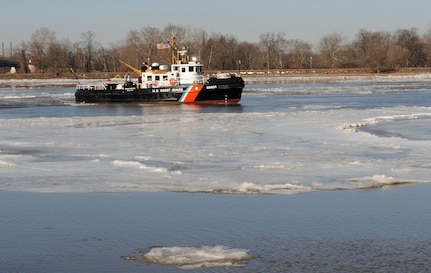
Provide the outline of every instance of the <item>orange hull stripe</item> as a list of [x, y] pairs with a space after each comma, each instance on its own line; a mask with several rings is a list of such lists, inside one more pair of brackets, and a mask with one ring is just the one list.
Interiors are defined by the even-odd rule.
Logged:
[[191, 86], [192, 87], [186, 89], [185, 93], [183, 95], [180, 99], [180, 102], [188, 103], [190, 102], [194, 102], [197, 97], [202, 89], [203, 89], [204, 85], [199, 85], [198, 84]]

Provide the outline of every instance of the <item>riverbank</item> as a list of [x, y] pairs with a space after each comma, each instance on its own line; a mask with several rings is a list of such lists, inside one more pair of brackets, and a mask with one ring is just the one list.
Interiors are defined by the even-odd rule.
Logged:
[[[243, 78], [246, 84], [300, 83], [310, 83], [357, 79], [366, 78], [379, 78], [386, 79], [392, 77], [419, 77], [426, 78], [431, 77], [431, 68], [410, 68], [395, 70], [389, 73], [374, 73], [369, 69], [322, 69], [312, 70], [308, 69], [300, 70], [241, 71], [224, 71], [221, 73], [239, 73]], [[15, 88], [30, 87], [34, 88], [48, 86], [74, 87], [78, 84], [91, 84], [115, 77], [121, 77], [130, 72], [85, 73], [65, 73], [55, 78], [50, 73], [12, 74], [0, 74], [0, 88]], [[207, 71], [205, 76], [208, 77], [213, 74], [217, 74], [217, 71]]]
[[[283, 69], [261, 70], [226, 70], [222, 71], [214, 70], [205, 70], [207, 76], [218, 73], [236, 73], [246, 78], [249, 77], [312, 77], [349, 76], [379, 76], [402, 75], [414, 75], [431, 73], [431, 68], [403, 68], [382, 72], [376, 72], [375, 70], [368, 68], [336, 68], [332, 69]], [[133, 73], [130, 71], [108, 72], [77, 72], [74, 74], [68, 71], [66, 72], [55, 75], [51, 73], [29, 73], [25, 74], [17, 73], [12, 74], [10, 73], [0, 74], [0, 80], [29, 79], [73, 79], [77, 80], [94, 79], [104, 79], [116, 77], [122, 77], [128, 73]]]

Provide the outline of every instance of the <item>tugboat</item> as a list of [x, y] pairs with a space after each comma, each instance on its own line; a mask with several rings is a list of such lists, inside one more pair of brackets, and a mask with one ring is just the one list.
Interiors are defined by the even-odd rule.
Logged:
[[168, 65], [162, 65], [155, 63], [148, 65], [144, 64], [140, 70], [120, 60], [119, 61], [140, 75], [135, 81], [127, 74], [124, 79], [118, 78], [114, 78], [102, 83], [94, 85], [77, 85], [77, 89], [75, 95], [76, 102], [81, 103], [155, 102], [202, 103], [228, 104], [237, 103], [240, 101], [244, 84], [243, 79], [235, 74], [227, 73], [220, 73], [211, 76], [207, 79], [204, 78], [203, 65], [194, 58], [190, 61], [186, 50], [178, 50], [176, 46], [175, 37], [172, 37], [170, 44], [166, 45], [171, 49], [171, 60], [170, 71]]

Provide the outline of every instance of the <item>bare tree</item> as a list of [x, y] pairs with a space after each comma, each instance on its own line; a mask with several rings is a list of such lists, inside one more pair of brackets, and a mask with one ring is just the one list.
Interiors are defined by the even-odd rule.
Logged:
[[387, 69], [387, 53], [390, 47], [391, 43], [391, 35], [386, 32], [372, 32], [361, 29], [359, 32], [356, 39], [353, 43], [357, 56], [359, 66], [367, 68], [373, 68], [376, 72], [382, 71]]
[[136, 67], [140, 67], [143, 61], [146, 61], [146, 49], [145, 45], [141, 31], [133, 30], [129, 32], [124, 45], [121, 47], [121, 51], [119, 59], [126, 62], [131, 65]]
[[189, 27], [181, 25], [167, 24], [164, 28], [162, 32], [163, 36], [167, 39], [168, 39], [173, 35], [175, 36], [178, 44], [182, 46], [184, 45], [185, 46], [189, 39], [188, 40], [188, 35], [190, 31]]
[[395, 42], [397, 45], [406, 50], [407, 50], [408, 54], [404, 65], [407, 67], [413, 67], [424, 66], [426, 63], [425, 43], [423, 41], [420, 37], [416, 28], [411, 28], [410, 30], [406, 29], [401, 29], [396, 31], [394, 36]]
[[111, 44], [109, 49], [101, 48], [98, 53], [98, 63], [101, 65], [100, 70], [101, 70], [105, 72], [116, 72], [118, 71], [118, 67], [121, 65], [118, 61], [119, 57], [119, 53], [118, 46]]
[[309, 59], [311, 55], [311, 45], [308, 43], [304, 41], [296, 39], [288, 41], [289, 53], [291, 57], [294, 68], [301, 69], [305, 68], [305, 66], [308, 62]]
[[399, 45], [395, 44], [391, 44], [386, 54], [387, 58], [387, 65], [389, 69], [393, 69], [401, 67], [405, 67], [405, 64], [408, 63], [409, 54], [408, 50]]
[[237, 42], [236, 38], [230, 35], [225, 35], [213, 33], [209, 39], [206, 43], [203, 52], [203, 61], [206, 65], [208, 69], [223, 69], [231, 70], [237, 68], [237, 58], [235, 55], [235, 50], [237, 46]]
[[193, 30], [192, 30], [190, 34], [189, 35], [190, 42], [189, 49], [193, 54], [195, 54], [199, 61], [203, 61], [203, 57], [202, 53], [205, 46], [207, 42], [207, 38], [208, 34], [202, 29], [198, 28]]
[[392, 34], [385, 32], [374, 32], [360, 29], [352, 43], [344, 44], [342, 35], [336, 32], [325, 35], [319, 40], [318, 52], [313, 52], [311, 43], [296, 39], [286, 40], [284, 33], [268, 33], [259, 34], [259, 43], [238, 42], [235, 36], [215, 33], [208, 35], [203, 29], [180, 25], [168, 24], [162, 30], [155, 27], [146, 26], [139, 30], [133, 30], [128, 33], [126, 39], [110, 49], [103, 48], [95, 39], [95, 35], [91, 30], [81, 34], [81, 40], [73, 42], [66, 40], [57, 42], [55, 33], [47, 28], [40, 28], [32, 34], [30, 42], [23, 43], [22, 47], [15, 50], [15, 60], [27, 58], [36, 66], [39, 72], [49, 71], [57, 75], [70, 68], [87, 71], [115, 71], [126, 68], [118, 63], [119, 58], [138, 68], [145, 62], [158, 62], [164, 64], [170, 62], [170, 50], [157, 50], [156, 45], [169, 40], [175, 34], [178, 48], [186, 47], [190, 56], [197, 56], [207, 69], [223, 69], [230, 70], [237, 69], [240, 61], [242, 69], [260, 69], [307, 68], [316, 67], [357, 67], [372, 68], [376, 71], [383, 71], [401, 67], [431, 66], [431, 26], [421, 38], [416, 28], [398, 30]]
[[240, 42], [237, 48], [237, 52], [238, 60], [241, 61], [241, 68], [244, 69], [259, 69], [260, 64], [258, 63], [259, 53], [259, 49], [257, 45], [255, 44], [250, 43], [246, 42], [242, 42], [241, 44]]
[[19, 63], [20, 67], [20, 73], [30, 73], [29, 68], [27, 64], [26, 53], [24, 49], [22, 49], [20, 55], [20, 59]]
[[83, 47], [84, 59], [84, 71], [89, 72], [92, 70], [93, 60], [94, 62], [94, 56], [97, 50], [98, 46], [98, 44], [95, 39], [95, 34], [91, 31], [86, 31], [88, 32], [81, 33], [81, 42]]
[[50, 47], [52, 47], [55, 42], [56, 36], [54, 32], [45, 27], [43, 27], [33, 32], [29, 46], [32, 63], [38, 68], [40, 72], [45, 72], [48, 68], [48, 64], [46, 59]]
[[73, 50], [73, 44], [70, 40], [66, 39], [62, 39], [64, 40], [58, 42], [59, 49], [60, 55], [58, 61], [59, 59], [59, 67], [63, 73], [65, 71], [70, 72], [70, 68], [73, 63], [73, 58], [72, 54]]
[[265, 53], [266, 61], [265, 59], [266, 67], [268, 70], [272, 68], [282, 68], [283, 64], [282, 58], [284, 54], [285, 46], [286, 48], [287, 42], [285, 38], [284, 39], [285, 34], [283, 33], [273, 34], [275, 33], [266, 32], [268, 33], [262, 34], [259, 37], [260, 41], [260, 45], [262, 49]]
[[[140, 30], [140, 34], [142, 39], [143, 45], [144, 48], [146, 52], [143, 60], [146, 62], [150, 62], [155, 61], [158, 59], [158, 55], [160, 55], [156, 47], [157, 43], [163, 42], [170, 38], [168, 37], [163, 37], [166, 35], [163, 35], [159, 29], [154, 27], [145, 27]], [[169, 60], [169, 56], [166, 56], [168, 57], [164, 59], [167, 61]]]
[[424, 44], [424, 51], [427, 57], [427, 61], [426, 65], [429, 66], [431, 66], [431, 25], [430, 25], [425, 32], [422, 39]]
[[339, 58], [336, 54], [341, 50], [342, 36], [338, 33], [337, 32], [323, 36], [320, 40], [320, 56], [321, 60], [324, 64], [325, 67], [329, 68], [333, 68], [340, 59]]

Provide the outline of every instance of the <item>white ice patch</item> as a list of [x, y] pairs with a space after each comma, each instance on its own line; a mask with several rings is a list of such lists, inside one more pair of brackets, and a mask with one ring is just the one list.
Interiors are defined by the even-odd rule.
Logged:
[[221, 194], [242, 194], [246, 195], [259, 194], [293, 194], [300, 193], [309, 192], [317, 190], [327, 190], [319, 183], [313, 183], [312, 186], [305, 186], [298, 184], [293, 183], [277, 184], [272, 184], [260, 185], [253, 183], [249, 182], [245, 182], [233, 188], [217, 189], [210, 191], [204, 191], [208, 193]]
[[[245, 182], [240, 185], [239, 186], [237, 190], [240, 193], [268, 193], [271, 191], [280, 190], [293, 189], [297, 189], [295, 185], [290, 184], [270, 185], [263, 185], [261, 186], [253, 183], [247, 182]], [[306, 187], [300, 186], [298, 186], [302, 189]]]
[[137, 168], [142, 170], [146, 170], [152, 172], [162, 173], [166, 173], [170, 171], [169, 170], [165, 168], [161, 167], [148, 166], [137, 161], [129, 161], [115, 160], [111, 163], [115, 166], [124, 167], [132, 167]]
[[360, 178], [354, 178], [350, 179], [350, 182], [357, 184], [358, 188], [363, 189], [379, 188], [388, 186], [392, 186], [417, 183], [423, 183], [427, 181], [406, 181], [401, 179], [397, 179], [393, 177], [387, 176], [383, 174], [379, 174], [381, 175], [374, 175], [370, 177], [368, 176]]
[[376, 124], [383, 122], [389, 122], [399, 120], [407, 120], [423, 118], [427, 118], [431, 117], [431, 113], [416, 113], [412, 114], [401, 114], [397, 115], [381, 116], [365, 119], [365, 124], [375, 125]]
[[0, 167], [14, 167], [17, 166], [13, 163], [8, 162], [0, 160]]
[[149, 263], [154, 263], [162, 265], [172, 265], [181, 269], [192, 270], [220, 267], [224, 268], [237, 267], [242, 267], [246, 265], [247, 261], [254, 258], [248, 250], [231, 248], [224, 246], [216, 246], [212, 247], [206, 246], [198, 247], [154, 247], [147, 253], [142, 256], [134, 257], [125, 257], [125, 259], [130, 260], [141, 261]]
[[[398, 114], [382, 116], [378, 116], [365, 119], [361, 122], [356, 123], [344, 124], [341, 127], [341, 129], [353, 131], [355, 132], [360, 129], [366, 126], [373, 125], [377, 125], [383, 122], [391, 122], [403, 120], [408, 120], [426, 118], [431, 118], [431, 113], [426, 112], [426, 113], [421, 112], [423, 113], [403, 114]], [[428, 108], [425, 109], [429, 110]]]

